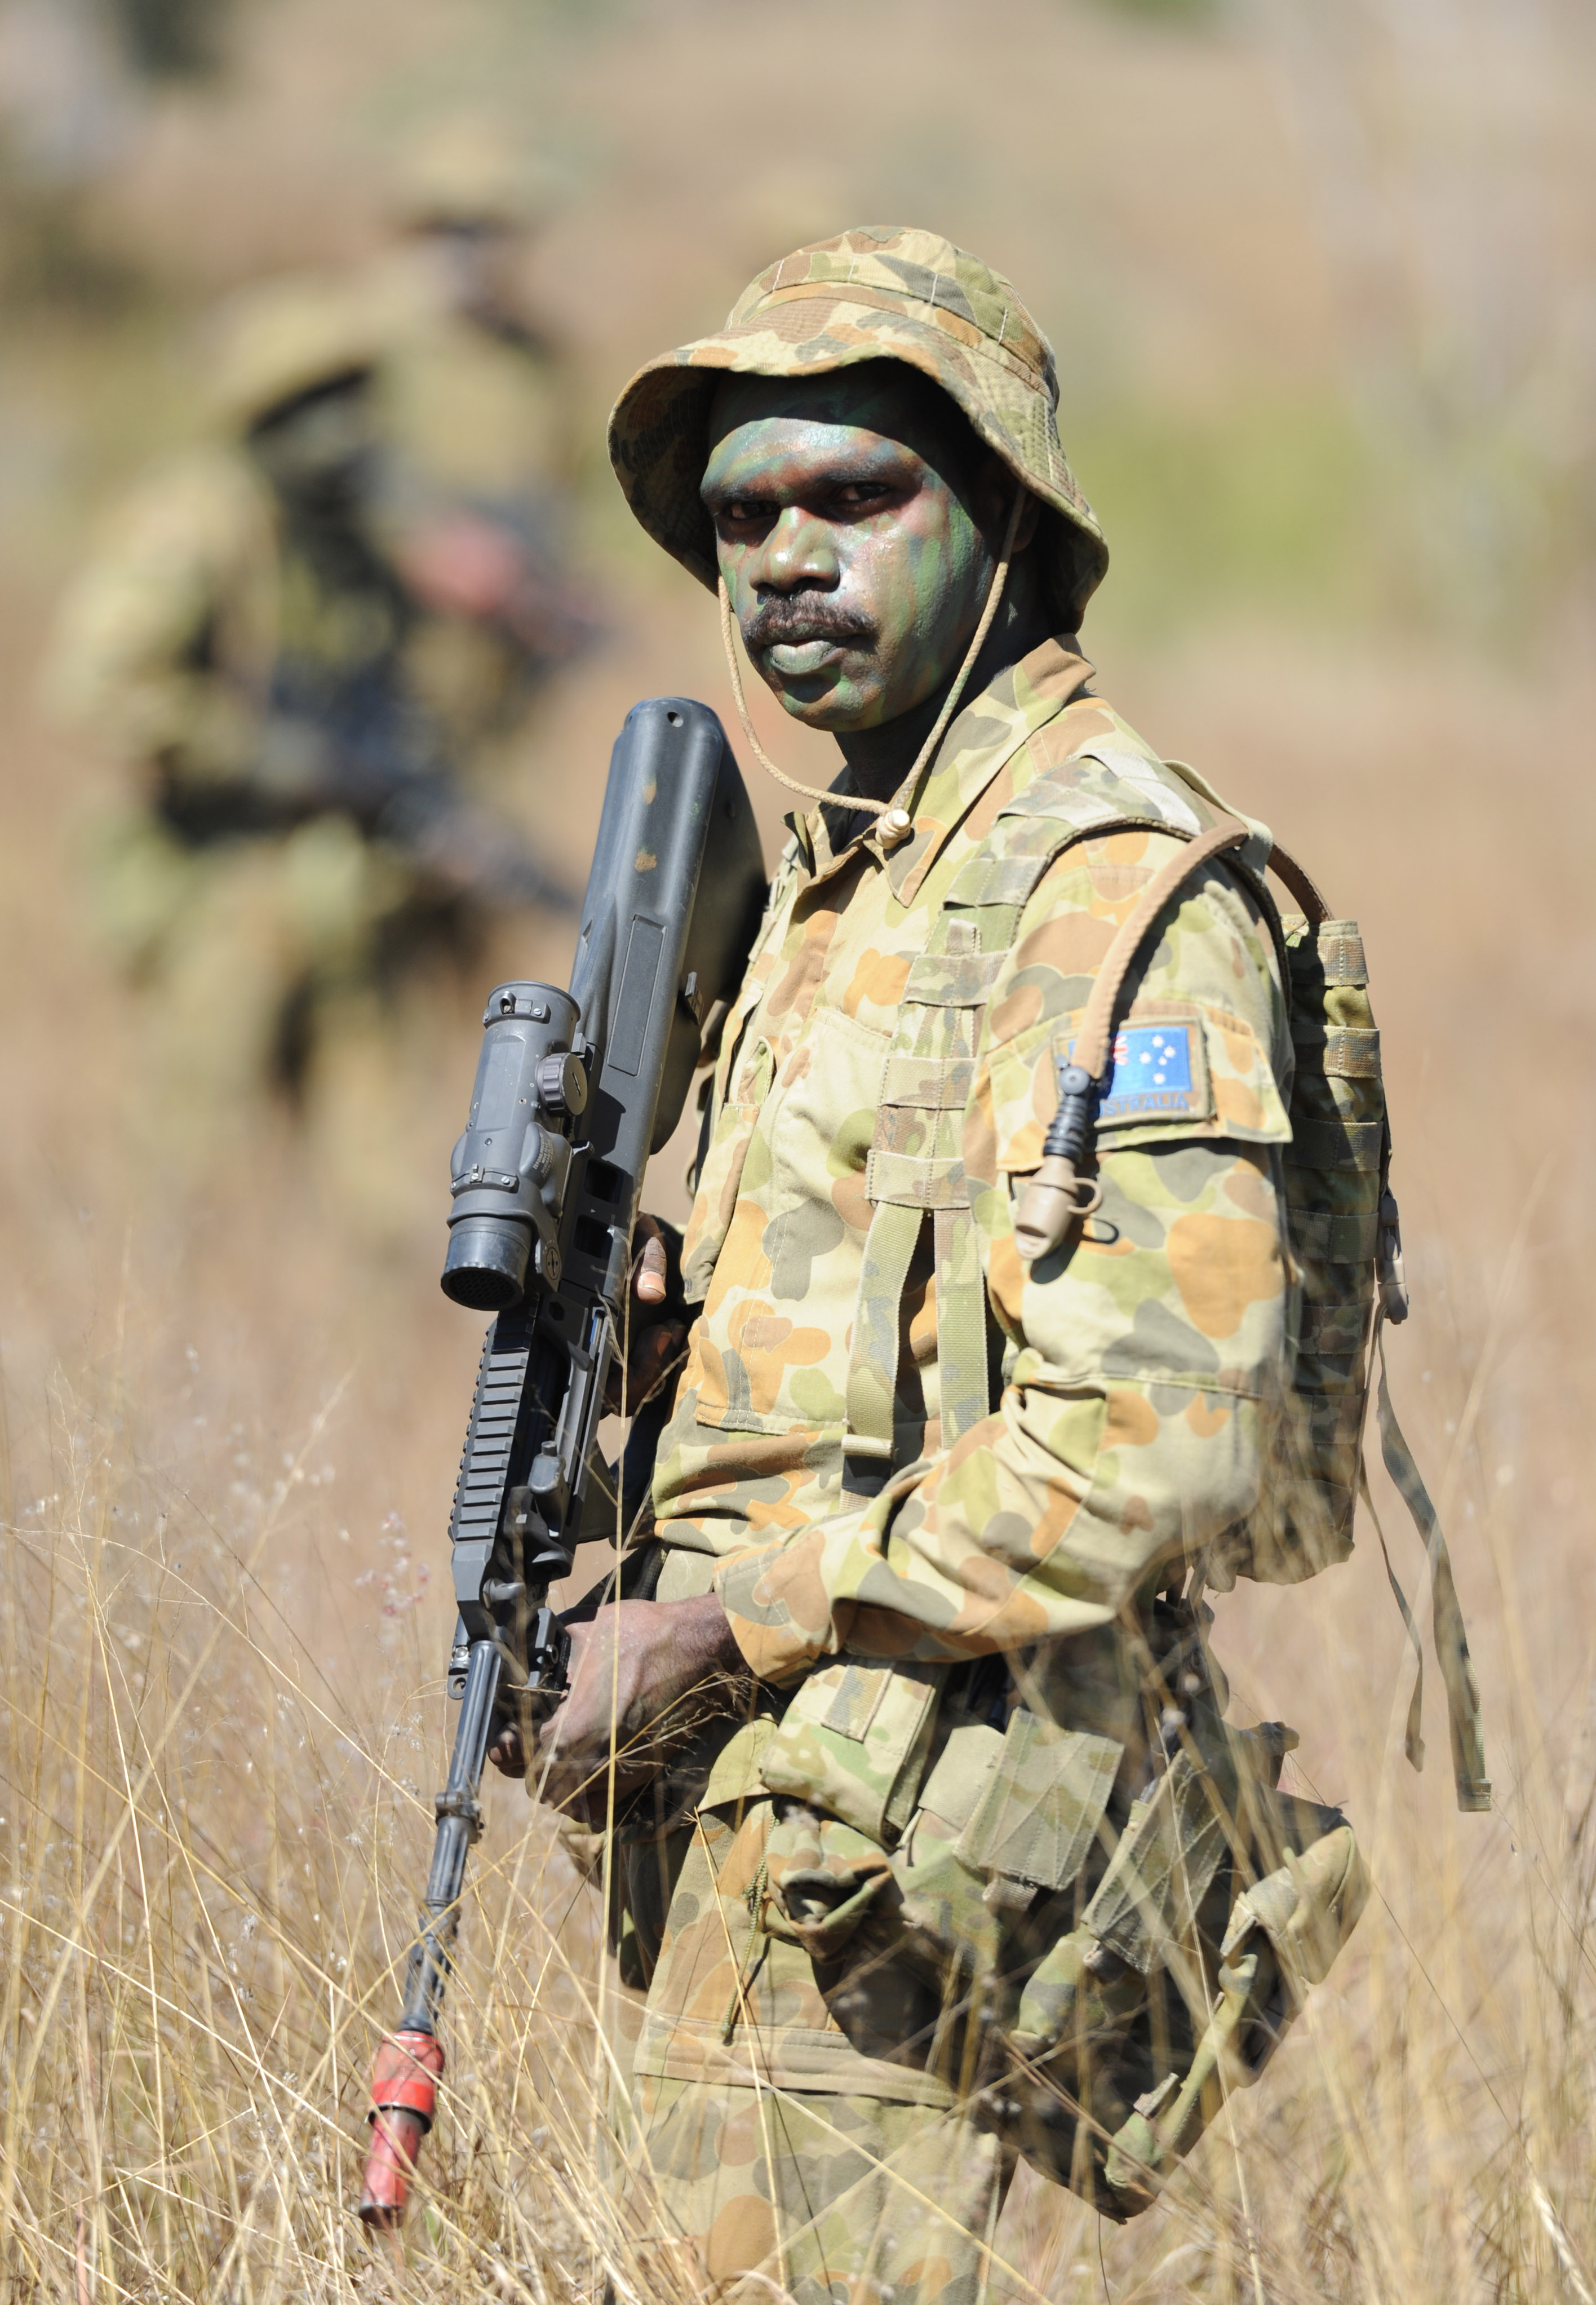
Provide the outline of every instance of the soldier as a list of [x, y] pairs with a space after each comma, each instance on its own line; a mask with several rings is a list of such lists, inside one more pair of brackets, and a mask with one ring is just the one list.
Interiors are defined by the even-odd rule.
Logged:
[[387, 340], [378, 411], [396, 488], [426, 545], [414, 547], [435, 600], [453, 591], [463, 618], [454, 636], [453, 690], [482, 712], [512, 712], [543, 676], [574, 654], [590, 635], [590, 620], [567, 573], [569, 502], [573, 469], [570, 374], [557, 343], [530, 307], [521, 280], [529, 247], [548, 210], [552, 189], [548, 174], [492, 119], [467, 114], [441, 121], [410, 148], [395, 191], [395, 243], [374, 267], [368, 285], [384, 310]]
[[95, 864], [99, 919], [132, 975], [150, 988], [153, 1074], [146, 1101], [166, 1139], [204, 1164], [217, 1135], [244, 1122], [261, 1084], [340, 1107], [328, 1150], [362, 1175], [361, 1205], [376, 1206], [371, 1129], [381, 1135], [382, 1017], [405, 974], [429, 957], [470, 950], [482, 906], [562, 898], [513, 834], [467, 801], [455, 771], [471, 753], [429, 684], [429, 644], [455, 607], [437, 608], [410, 559], [426, 560], [385, 508], [374, 387], [383, 347], [384, 314], [340, 283], [309, 276], [278, 281], [239, 298], [216, 333], [210, 380], [214, 435], [142, 480], [109, 523], [97, 556], [64, 602], [49, 679], [55, 701], [131, 770], [142, 788], [136, 804], [100, 828]]
[[[1231, 2088], [1252, 2079], [1358, 1914], [1363, 1876], [1345, 1820], [1275, 1789], [1287, 1731], [1232, 1729], [1200, 1598], [1204, 1583], [1311, 1571], [1270, 1510], [1299, 1309], [1286, 1220], [1293, 1052], [1280, 920], [1262, 884], [1271, 838], [1150, 750], [1094, 691], [1077, 634], [1108, 554], [1057, 440], [1053, 354], [1007, 280], [933, 234], [872, 227], [798, 251], [754, 281], [721, 332], [649, 363], [622, 394], [609, 437], [620, 485], [646, 531], [712, 591], [786, 712], [837, 737], [842, 773], [797, 813], [708, 1089], [696, 1198], [681, 1258], [686, 1354], [657, 1460], [652, 1535], [628, 1597], [574, 1627], [571, 1697], [541, 1734], [528, 1781], [599, 1824], [613, 1768], [629, 1908], [622, 1968], [648, 1986], [634, 2055], [628, 2153], [646, 2222], [684, 2236], [714, 2281], [757, 2273], [810, 2305], [846, 2293], [974, 2299], [1016, 2155], [1120, 2219], [1142, 2209]], [[1085, 1046], [1123, 964], [1112, 1079], [1085, 1141], [1061, 1137]], [[651, 1226], [635, 1287], [642, 1322], [666, 1310], [668, 1242]], [[683, 1323], [655, 1319], [633, 1363], [644, 1388], [683, 1342]], [[709, 1705], [719, 1716], [659, 1766], [661, 1729]], [[1151, 926], [1125, 960], [1119, 932], [1144, 902]]]

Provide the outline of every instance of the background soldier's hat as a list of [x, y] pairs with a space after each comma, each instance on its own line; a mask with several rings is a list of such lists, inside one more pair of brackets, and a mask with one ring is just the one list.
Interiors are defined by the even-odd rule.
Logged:
[[409, 144], [393, 185], [392, 206], [397, 220], [412, 230], [458, 225], [496, 226], [508, 230], [534, 226], [544, 220], [558, 199], [556, 173], [523, 134], [513, 133], [505, 120], [480, 112], [463, 112], [437, 121]]
[[1057, 429], [1057, 380], [1052, 350], [1007, 279], [941, 236], [905, 227], [860, 227], [801, 249], [762, 272], [738, 300], [723, 330], [650, 361], [628, 383], [612, 414], [608, 436], [612, 463], [632, 510], [648, 532], [711, 590], [717, 577], [712, 526], [700, 498], [710, 402], [721, 373], [810, 377], [875, 358], [899, 359], [928, 376], [953, 397], [977, 433], [1046, 507], [1038, 547], [1048, 563], [1053, 604], [1065, 630], [1074, 631], [1108, 564], [1107, 544], [1066, 462]]

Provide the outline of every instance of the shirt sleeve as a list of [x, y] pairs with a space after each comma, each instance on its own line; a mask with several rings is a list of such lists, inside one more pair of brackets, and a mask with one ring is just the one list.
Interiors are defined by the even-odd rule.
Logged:
[[62, 719], [85, 728], [124, 761], [161, 764], [174, 780], [193, 784], [232, 780], [246, 773], [259, 742], [262, 704], [221, 671], [216, 659], [229, 606], [249, 589], [251, 557], [269, 563], [272, 541], [245, 484], [217, 461], [199, 456], [149, 476], [115, 513], [99, 539], [98, 551], [63, 600], [45, 679], [46, 700]]
[[1257, 1499], [1269, 1421], [1289, 1370], [1295, 1307], [1284, 1232], [1282, 1147], [1289, 1136], [1290, 1035], [1278, 965], [1260, 900], [1240, 873], [1215, 863], [1171, 904], [1125, 989], [1115, 1078], [1097, 1129], [1103, 1206], [1065, 1249], [1028, 1268], [1013, 1244], [1013, 1207], [1057, 1103], [1056, 1075], [1112, 933], [1174, 845], [1167, 835], [1116, 831], [1066, 851], [1032, 897], [989, 1005], [963, 1142], [990, 1306], [1006, 1342], [999, 1405], [951, 1448], [908, 1467], [866, 1505], [729, 1558], [716, 1582], [743, 1654], [762, 1677], [783, 1681], [828, 1654], [933, 1661], [1002, 1650], [1095, 1628], [1246, 1517]]

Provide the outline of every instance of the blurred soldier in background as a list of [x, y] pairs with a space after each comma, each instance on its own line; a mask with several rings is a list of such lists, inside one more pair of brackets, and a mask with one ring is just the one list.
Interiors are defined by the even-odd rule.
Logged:
[[452, 629], [435, 645], [431, 676], [456, 718], [471, 718], [485, 736], [509, 719], [541, 676], [578, 649], [591, 629], [565, 573], [573, 429], [568, 372], [557, 345], [530, 307], [522, 276], [531, 242], [553, 197], [548, 174], [494, 120], [472, 114], [450, 118], [412, 147], [391, 203], [397, 241], [371, 270], [369, 285], [382, 310], [387, 349], [380, 379], [379, 418], [391, 458], [390, 489], [413, 536], [411, 567], [437, 606], [455, 610]]
[[382, 1225], [395, 995], [429, 964], [469, 954], [483, 916], [497, 906], [565, 901], [514, 830], [468, 799], [461, 777], [477, 767], [492, 714], [454, 715], [449, 644], [477, 622], [512, 660], [529, 652], [507, 610], [462, 601], [444, 513], [429, 520], [392, 501], [380, 431], [382, 364], [392, 315], [370, 293], [309, 276], [279, 280], [243, 293], [224, 315], [211, 353], [212, 437], [144, 478], [116, 513], [63, 608], [48, 681], [55, 700], [137, 774], [139, 802], [101, 826], [94, 855], [98, 917], [126, 966], [151, 989], [149, 1071], [143, 1086], [161, 1154], [207, 1162], [250, 1111], [262, 1084], [281, 1092], [318, 1130], [318, 1174], [360, 1179], [348, 1197]]

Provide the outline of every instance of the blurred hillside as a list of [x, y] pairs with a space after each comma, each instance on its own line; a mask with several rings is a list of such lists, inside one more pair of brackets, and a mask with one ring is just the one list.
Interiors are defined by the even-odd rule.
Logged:
[[[1577, 1996], [1492, 2000], [1501, 1959], [1548, 1918], [1583, 1930], [1564, 1864], [1596, 1623], [1590, 1466], [1596, 996], [1588, 861], [1596, 848], [1596, 17], [1577, 0], [886, 0], [774, 12], [725, 0], [236, 0], [210, 11], [153, 0], [0, 0], [0, 1507], [24, 1587], [58, 1515], [105, 1504], [111, 1462], [136, 1462], [147, 1550], [168, 1519], [240, 1552], [265, 1494], [271, 1548], [242, 1580], [316, 1672], [353, 1675], [372, 1739], [421, 1686], [432, 1741], [410, 1765], [424, 1796], [436, 1772], [443, 1537], [479, 1330], [437, 1295], [444, 1169], [474, 1066], [480, 990], [442, 995], [413, 1077], [414, 1238], [378, 1261], [345, 1237], [284, 1132], [264, 1121], [248, 1161], [177, 1201], [127, 1151], [138, 1096], [125, 998], [97, 949], [74, 861], [82, 827], [110, 787], [101, 764], [40, 720], [33, 691], [54, 600], [110, 496], [196, 422], [195, 328], [216, 293], [276, 266], [365, 257], [383, 242], [394, 172], [412, 140], [446, 110], [474, 106], [513, 124], [551, 164], [563, 195], [533, 257], [529, 289], [577, 362], [586, 427], [579, 552], [609, 637], [539, 711], [513, 800], [573, 878], [584, 872], [613, 734], [638, 695], [685, 690], [734, 719], [708, 600], [630, 526], [602, 455], [604, 412], [639, 361], [717, 322], [751, 272], [789, 246], [863, 219], [924, 222], [1011, 272], [1058, 349], [1062, 433], [1115, 556], [1085, 635], [1105, 691], [1146, 736], [1270, 823], [1366, 932], [1386, 1048], [1416, 1317], [1391, 1348], [1402, 1412], [1448, 1514], [1488, 1703], [1502, 1815], [1454, 1819], [1438, 1724], [1430, 1773], [1398, 1776], [1405, 1653], [1371, 1534], [1351, 1565], [1303, 1594], [1243, 1594], [1222, 1605], [1218, 1643], [1245, 1713], [1298, 1723], [1302, 1778], [1369, 1823], [1383, 1891], [1326, 1997], [1354, 2043], [1417, 2027], [1442, 2108], [1433, 2182], [1387, 2204], [1403, 2235], [1368, 2291], [1333, 2257], [1288, 2294], [1551, 2297], [1555, 2249], [1528, 2211], [1491, 2225], [1531, 2130], [1575, 2142], [1526, 2080], [1526, 2039], [1588, 2041]], [[1072, 2295], [1091, 2244], [1020, 2202], [1009, 2222], [1044, 2292]], [[522, 975], [564, 972], [565, 940], [529, 929], [496, 957]], [[766, 743], [813, 781], [829, 749], [755, 705]], [[1259, 2127], [1317, 2085], [1308, 2060], [1272, 2075], [1244, 2118]], [[247, 1904], [275, 1859], [263, 1825], [233, 1891]], [[755, 800], [773, 854], [785, 797], [761, 784]], [[520, 1796], [497, 1799], [493, 1833], [525, 1830]], [[1491, 2287], [1485, 2232], [1519, 2270]], [[663, 1158], [655, 1204], [678, 1211], [681, 1187]], [[1134, 2238], [1109, 2246], [1114, 2277], [1139, 2263]]]

